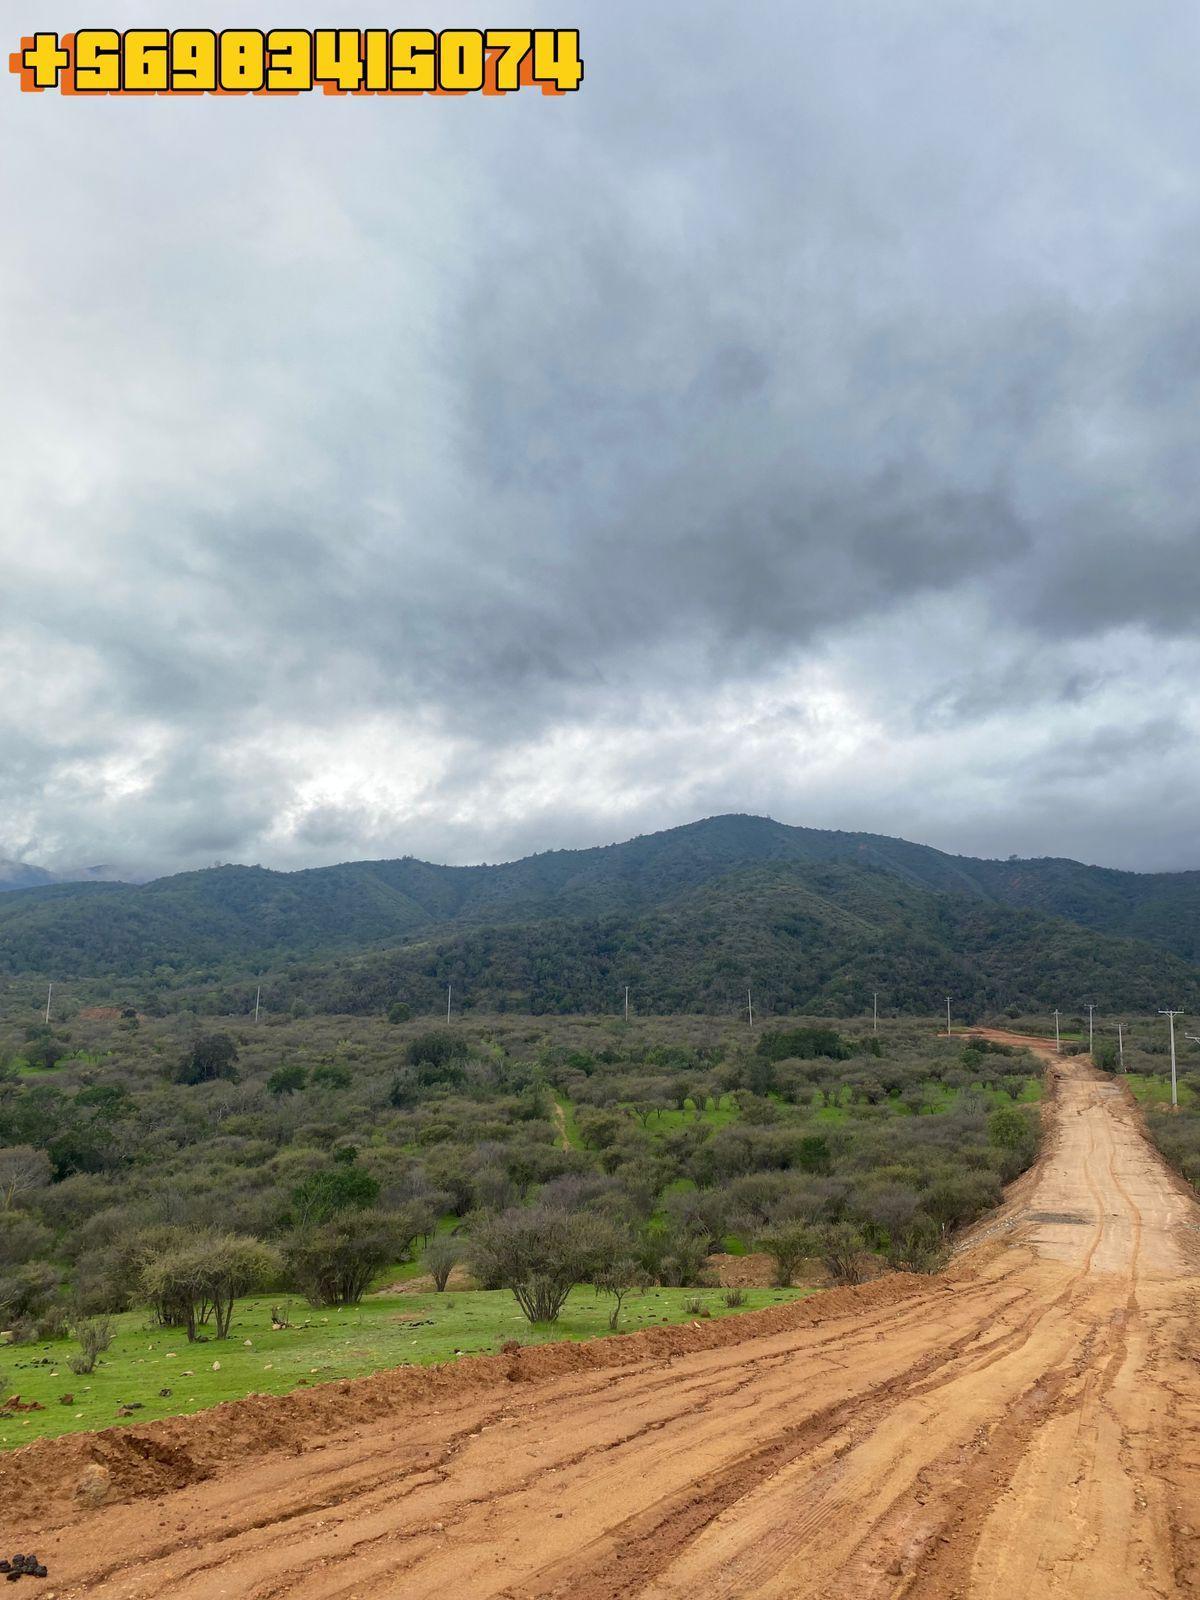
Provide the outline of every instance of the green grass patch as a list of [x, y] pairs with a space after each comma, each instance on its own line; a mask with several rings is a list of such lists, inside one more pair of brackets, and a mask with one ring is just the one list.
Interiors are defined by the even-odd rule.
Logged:
[[586, 1149], [586, 1143], [580, 1132], [577, 1121], [573, 1102], [566, 1096], [556, 1093], [554, 1097], [563, 1114], [563, 1128], [568, 1142], [572, 1149], [581, 1150]]
[[[1166, 1074], [1143, 1075], [1133, 1073], [1124, 1076], [1116, 1074], [1118, 1081], [1126, 1082], [1139, 1103], [1151, 1107], [1169, 1107], [1171, 1102], [1170, 1075]], [[1181, 1106], [1195, 1102], [1196, 1094], [1186, 1083], [1178, 1081], [1178, 1102]]]
[[[402, 1365], [426, 1365], [468, 1355], [495, 1353], [507, 1339], [533, 1345], [562, 1339], [581, 1340], [607, 1335], [612, 1300], [581, 1287], [572, 1293], [557, 1324], [534, 1327], [525, 1320], [509, 1291], [374, 1295], [355, 1308], [317, 1312], [294, 1300], [290, 1302], [291, 1329], [271, 1330], [271, 1307], [283, 1297], [254, 1297], [238, 1302], [229, 1340], [188, 1345], [181, 1332], [158, 1330], [143, 1311], [120, 1316], [118, 1338], [90, 1376], [74, 1376], [66, 1364], [76, 1345], [68, 1339], [0, 1349], [1, 1395], [42, 1402], [45, 1411], [0, 1416], [0, 1449], [13, 1449], [37, 1438], [193, 1413], [252, 1393], [285, 1394], [303, 1385], [357, 1377]], [[663, 1323], [678, 1324], [693, 1320], [684, 1303], [697, 1294], [714, 1319], [799, 1298], [813, 1290], [747, 1289], [743, 1308], [726, 1308], [720, 1290], [656, 1288], [628, 1297], [622, 1316], [621, 1332]], [[139, 1406], [131, 1418], [118, 1418], [118, 1409], [131, 1403]], [[70, 1405], [60, 1403], [64, 1394], [74, 1395]]]

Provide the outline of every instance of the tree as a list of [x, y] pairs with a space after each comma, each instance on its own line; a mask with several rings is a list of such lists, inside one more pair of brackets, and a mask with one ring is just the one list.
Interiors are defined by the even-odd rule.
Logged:
[[445, 1236], [433, 1238], [424, 1251], [422, 1257], [422, 1264], [433, 1279], [435, 1288], [438, 1293], [445, 1292], [449, 1277], [455, 1266], [463, 1259], [463, 1246], [458, 1240]]
[[186, 1085], [194, 1085], [222, 1078], [237, 1082], [236, 1062], [238, 1058], [237, 1046], [232, 1038], [222, 1033], [213, 1033], [199, 1037], [182, 1059], [176, 1072], [176, 1081]]
[[802, 1260], [816, 1253], [816, 1246], [812, 1229], [798, 1222], [777, 1227], [761, 1235], [758, 1241], [759, 1248], [771, 1256], [775, 1267], [775, 1283], [781, 1287], [790, 1287]]
[[338, 1163], [330, 1168], [312, 1175], [295, 1188], [292, 1193], [293, 1215], [297, 1228], [320, 1225], [345, 1210], [364, 1210], [374, 1206], [380, 1194], [380, 1183], [369, 1172], [354, 1164]]
[[312, 1070], [310, 1081], [313, 1087], [337, 1090], [349, 1087], [352, 1081], [352, 1074], [347, 1067], [339, 1063], [323, 1063]]
[[547, 1207], [513, 1208], [478, 1224], [468, 1243], [474, 1275], [482, 1282], [510, 1289], [530, 1323], [548, 1323], [556, 1321], [571, 1290], [611, 1265], [620, 1250], [620, 1240], [612, 1226], [587, 1213], [570, 1213]]
[[295, 1232], [284, 1244], [284, 1257], [291, 1279], [314, 1307], [357, 1304], [377, 1271], [395, 1259], [397, 1251], [394, 1225], [389, 1215], [373, 1210], [346, 1210], [335, 1215], [322, 1224]]
[[28, 1212], [0, 1211], [0, 1272], [37, 1258], [46, 1258], [53, 1253], [54, 1237], [50, 1230]]
[[0, 1326], [8, 1327], [13, 1323], [39, 1316], [46, 1311], [58, 1290], [62, 1275], [53, 1265], [44, 1261], [31, 1261], [0, 1274]]
[[411, 1017], [411, 1009], [409, 1005], [402, 1001], [397, 1000], [392, 1002], [387, 1009], [386, 1015], [389, 1023], [398, 1024], [409, 1021]]
[[304, 1088], [308, 1079], [307, 1068], [297, 1064], [279, 1066], [267, 1079], [267, 1089], [272, 1095], [279, 1096], [290, 1095]]
[[988, 1117], [988, 1139], [991, 1144], [1000, 1149], [1017, 1150], [1034, 1143], [1032, 1131], [1024, 1114], [1013, 1104], [996, 1108]]
[[613, 1332], [617, 1330], [623, 1303], [629, 1294], [645, 1288], [649, 1282], [648, 1276], [635, 1259], [627, 1255], [618, 1258], [595, 1274], [593, 1278], [594, 1287], [598, 1293], [611, 1295], [614, 1299], [614, 1305], [609, 1317], [609, 1327]]
[[22, 1197], [47, 1186], [51, 1177], [51, 1162], [46, 1152], [27, 1145], [0, 1148], [0, 1210], [11, 1210]]
[[142, 1281], [146, 1296], [160, 1304], [175, 1304], [182, 1308], [187, 1339], [194, 1342], [207, 1312], [211, 1312], [217, 1338], [228, 1337], [235, 1299], [260, 1287], [279, 1270], [278, 1254], [257, 1238], [229, 1233], [207, 1232], [192, 1235], [151, 1255], [143, 1268]]

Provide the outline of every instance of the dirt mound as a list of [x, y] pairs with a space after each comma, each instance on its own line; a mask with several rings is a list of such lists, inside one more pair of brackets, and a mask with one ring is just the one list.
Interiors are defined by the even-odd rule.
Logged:
[[[741, 1255], [716, 1253], [709, 1256], [707, 1262], [707, 1272], [720, 1287], [739, 1287], [743, 1288], [768, 1287], [774, 1284], [774, 1263], [771, 1257], [763, 1253], [749, 1253]], [[802, 1281], [809, 1281], [806, 1275]]]
[[410, 1412], [453, 1399], [466, 1391], [540, 1382], [574, 1373], [616, 1368], [727, 1346], [749, 1339], [786, 1332], [950, 1287], [938, 1281], [894, 1274], [864, 1287], [832, 1290], [807, 1299], [723, 1319], [650, 1329], [578, 1343], [565, 1341], [427, 1367], [401, 1367], [363, 1379], [319, 1385], [284, 1396], [249, 1396], [188, 1417], [162, 1419], [146, 1425], [37, 1441], [0, 1458], [0, 1503], [11, 1523], [36, 1513], [41, 1527], [56, 1525], [74, 1510], [82, 1484], [95, 1479], [92, 1467], [104, 1468], [109, 1501], [129, 1500], [201, 1481], [228, 1464], [282, 1449], [296, 1453], [379, 1420], [388, 1410]]

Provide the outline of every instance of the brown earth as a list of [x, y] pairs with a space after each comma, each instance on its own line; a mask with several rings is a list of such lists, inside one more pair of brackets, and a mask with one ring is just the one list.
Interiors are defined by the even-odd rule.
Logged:
[[280, 1399], [250, 1399], [197, 1417], [28, 1446], [0, 1463], [0, 1543], [35, 1549], [52, 1573], [42, 1593], [116, 1600], [390, 1600], [644, 1596], [649, 1600], [801, 1600], [1044, 1600], [1107, 1600], [1200, 1595], [1200, 1385], [1195, 1346], [1200, 1210], [1146, 1142], [1126, 1090], [1079, 1060], [1051, 1060], [1048, 1150], [940, 1279], [896, 1278], [728, 1320], [396, 1373]]

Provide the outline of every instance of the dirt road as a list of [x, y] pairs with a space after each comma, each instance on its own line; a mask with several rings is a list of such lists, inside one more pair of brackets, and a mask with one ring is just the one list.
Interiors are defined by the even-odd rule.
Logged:
[[1200, 1373], [1196, 1364], [1198, 1211], [1143, 1139], [1120, 1085], [1066, 1060], [1058, 1073], [1050, 1151], [945, 1278], [880, 1286], [828, 1301], [824, 1321], [777, 1318], [772, 1330], [668, 1357], [621, 1340], [626, 1362], [551, 1378], [439, 1391], [301, 1449], [282, 1427], [277, 1446], [220, 1464], [208, 1480], [89, 1512], [56, 1513], [49, 1490], [43, 1528], [19, 1530], [51, 1567], [50, 1594], [104, 1600], [472, 1600], [476, 1597], [679, 1600], [934, 1598], [1115, 1600], [1200, 1594]]

